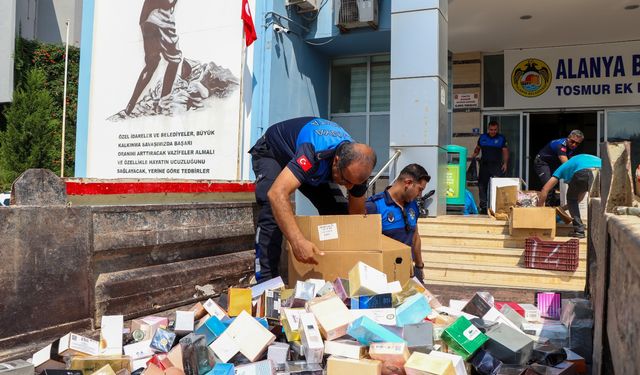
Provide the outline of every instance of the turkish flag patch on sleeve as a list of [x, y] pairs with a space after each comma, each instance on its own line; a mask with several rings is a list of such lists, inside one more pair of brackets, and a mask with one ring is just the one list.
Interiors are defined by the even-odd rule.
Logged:
[[312, 166], [312, 165], [308, 158], [304, 155], [303, 155], [296, 159], [297, 164], [302, 168], [304, 172], [306, 172], [313, 167]]
[[561, 147], [561, 149], [559, 149], [563, 152], [566, 152], [566, 148], [565, 147]]

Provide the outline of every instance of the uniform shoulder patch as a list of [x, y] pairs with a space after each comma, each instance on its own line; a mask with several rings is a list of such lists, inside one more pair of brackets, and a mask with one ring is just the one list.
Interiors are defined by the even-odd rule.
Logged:
[[306, 172], [312, 168], [312, 164], [309, 160], [304, 154], [296, 159], [296, 163], [302, 168], [304, 172]]

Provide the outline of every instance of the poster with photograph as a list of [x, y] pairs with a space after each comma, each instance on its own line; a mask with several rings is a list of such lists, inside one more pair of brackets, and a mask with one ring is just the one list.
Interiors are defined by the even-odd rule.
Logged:
[[85, 177], [104, 178], [234, 179], [238, 179], [238, 151], [242, 119], [240, 112], [241, 79], [243, 50], [242, 23], [240, 19], [241, 1], [181, 0], [93, 0], [93, 12], [90, 65], [89, 98], [87, 102], [86, 159]]

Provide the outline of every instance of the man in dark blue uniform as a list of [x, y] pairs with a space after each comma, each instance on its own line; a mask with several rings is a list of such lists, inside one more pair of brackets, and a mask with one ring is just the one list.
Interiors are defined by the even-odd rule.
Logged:
[[562, 164], [566, 162], [570, 158], [576, 154], [576, 149], [584, 141], [584, 134], [578, 129], [572, 130], [568, 137], [553, 140], [543, 147], [538, 153], [534, 161], [534, 168], [543, 186], [547, 183], [552, 176], [555, 170]]
[[[318, 264], [314, 256], [322, 254], [316, 246], [305, 238], [296, 223], [290, 197], [297, 189], [311, 201], [321, 215], [365, 214], [365, 203], [366, 183], [376, 163], [376, 154], [369, 146], [355, 142], [345, 130], [335, 123], [324, 119], [312, 117], [302, 117], [288, 120], [270, 126], [249, 152], [252, 156], [252, 165], [256, 178], [256, 199], [260, 209], [256, 232], [256, 278], [260, 282], [279, 276], [279, 266], [283, 232], [290, 243], [293, 254], [297, 260], [305, 263]], [[342, 185], [349, 191], [347, 200], [337, 185]]]
[[421, 242], [417, 227], [419, 209], [416, 200], [422, 193], [430, 179], [426, 170], [418, 164], [410, 164], [403, 169], [393, 184], [384, 191], [369, 198], [366, 203], [366, 211], [370, 214], [380, 214], [382, 218], [382, 230], [383, 234], [398, 241], [402, 242], [411, 247], [414, 266], [414, 275], [422, 282], [424, 277], [423, 272], [424, 265], [421, 250]]
[[491, 177], [502, 177], [506, 173], [508, 164], [509, 156], [508, 146], [506, 138], [501, 134], [499, 134], [499, 124], [495, 121], [491, 121], [488, 125], [487, 132], [480, 136], [472, 156], [473, 159], [481, 152], [481, 158], [478, 179], [480, 206], [480, 214], [487, 214], [488, 185]]

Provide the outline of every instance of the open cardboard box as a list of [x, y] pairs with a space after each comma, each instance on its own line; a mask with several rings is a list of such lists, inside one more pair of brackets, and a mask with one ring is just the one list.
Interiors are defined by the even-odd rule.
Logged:
[[509, 232], [511, 236], [518, 237], [526, 237], [535, 236], [543, 238], [553, 239], [556, 234], [556, 210], [552, 207], [511, 207], [511, 211], [509, 215]]
[[297, 261], [291, 251], [291, 247], [287, 243], [288, 259], [288, 277], [289, 285], [295, 285], [295, 281], [313, 278], [332, 281], [339, 277], [347, 279], [349, 271], [359, 260], [385, 273], [389, 282], [398, 280], [402, 284], [411, 277], [412, 265], [411, 251], [409, 247], [382, 234], [381, 215], [374, 215], [301, 216], [296, 217], [297, 223], [305, 238], [314, 243], [325, 255], [316, 257], [319, 265], [305, 264]]

